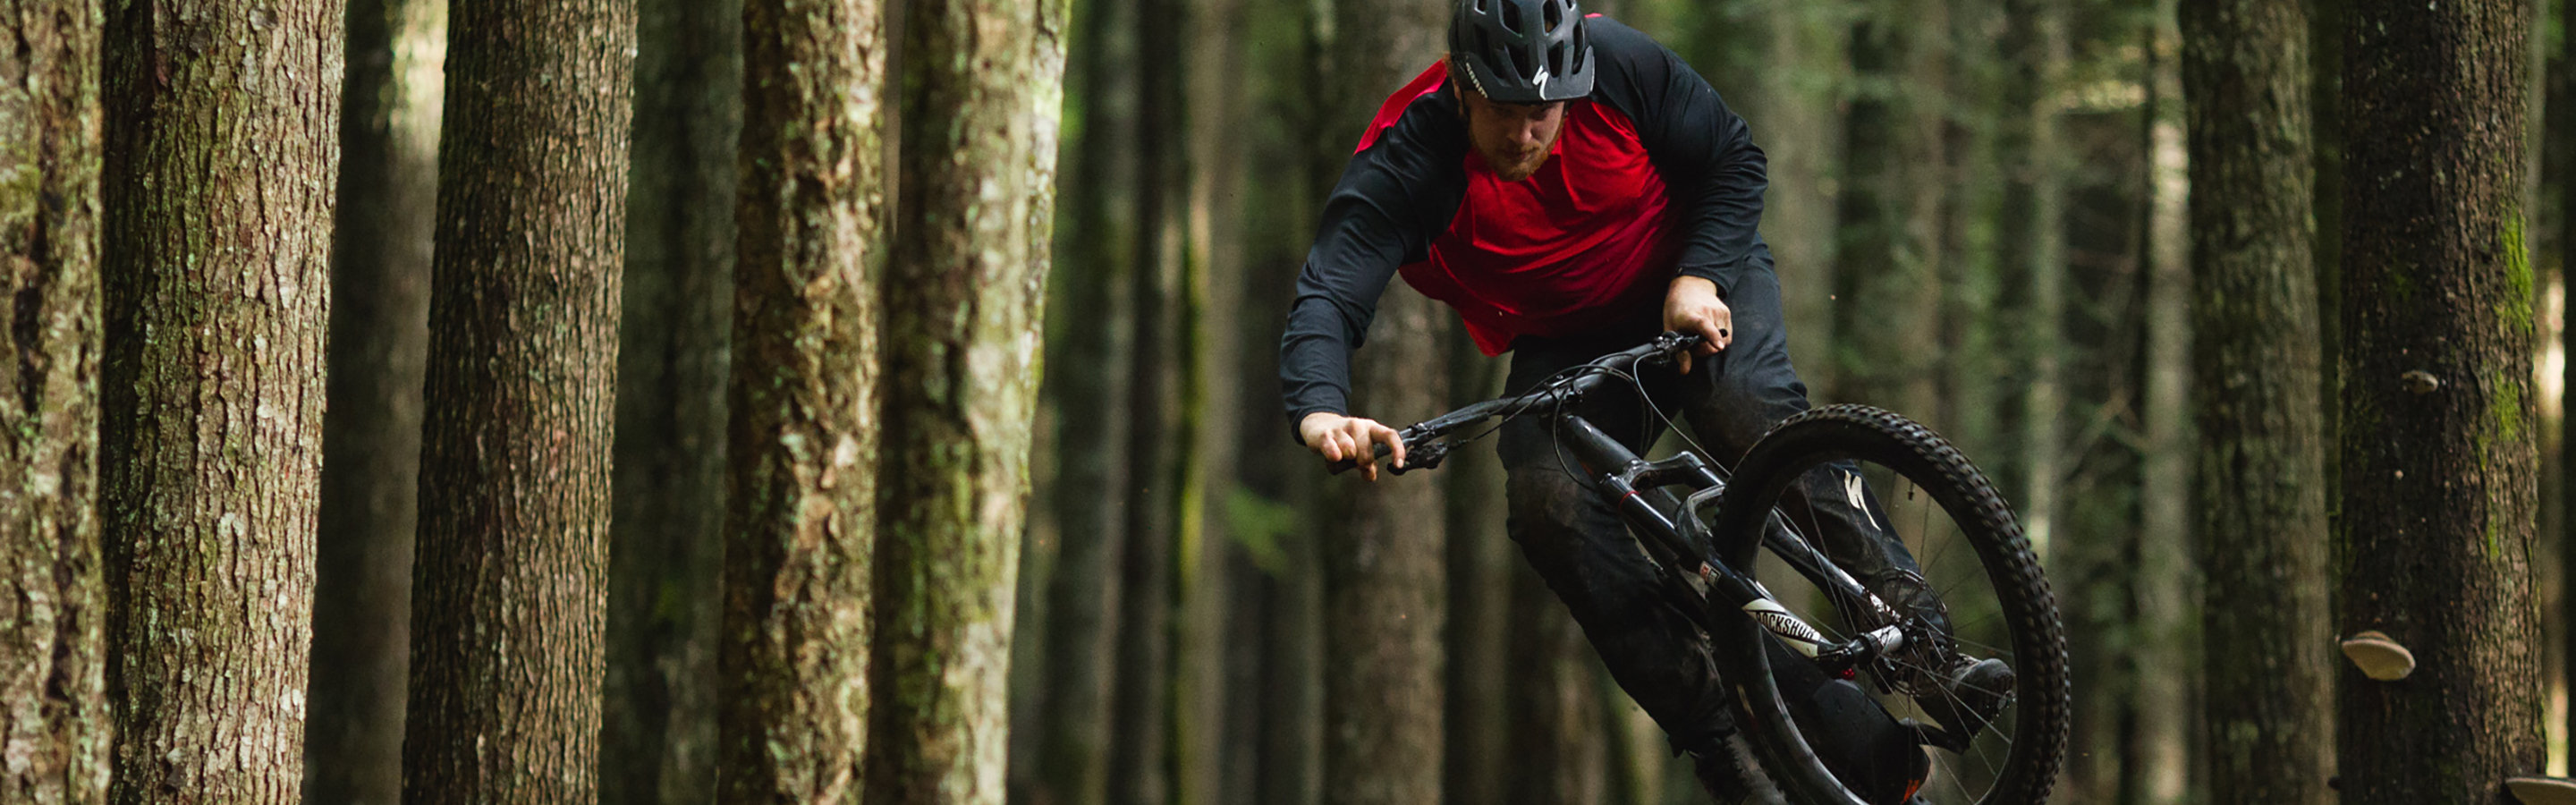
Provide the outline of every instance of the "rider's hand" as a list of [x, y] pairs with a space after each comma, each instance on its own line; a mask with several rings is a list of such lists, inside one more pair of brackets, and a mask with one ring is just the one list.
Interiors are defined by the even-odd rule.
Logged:
[[1373, 444], [1381, 442], [1390, 446], [1394, 466], [1402, 467], [1406, 449], [1396, 430], [1373, 420], [1320, 411], [1309, 414], [1300, 421], [1298, 430], [1302, 442], [1329, 462], [1356, 458], [1364, 478], [1372, 482], [1378, 478], [1379, 471], [1373, 459]]
[[1664, 330], [1689, 335], [1700, 335], [1703, 343], [1679, 356], [1679, 369], [1686, 374], [1691, 370], [1693, 355], [1712, 355], [1726, 348], [1732, 341], [1732, 311], [1718, 295], [1716, 285], [1706, 278], [1691, 276], [1678, 276], [1670, 283], [1664, 308]]

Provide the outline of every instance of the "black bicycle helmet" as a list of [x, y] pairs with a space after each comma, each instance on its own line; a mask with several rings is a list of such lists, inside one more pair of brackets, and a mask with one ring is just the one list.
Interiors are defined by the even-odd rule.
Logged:
[[1574, 0], [1457, 0], [1448, 38], [1452, 61], [1471, 87], [1495, 102], [1529, 104], [1567, 100], [1587, 96], [1593, 87], [1595, 70], [1583, 18]]

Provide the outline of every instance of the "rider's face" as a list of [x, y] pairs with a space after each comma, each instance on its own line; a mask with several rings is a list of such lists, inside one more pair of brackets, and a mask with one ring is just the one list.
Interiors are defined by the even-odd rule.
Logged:
[[1472, 145], [1497, 176], [1507, 182], [1520, 181], [1535, 173], [1545, 161], [1561, 130], [1566, 103], [1520, 104], [1491, 102], [1473, 89], [1462, 92]]

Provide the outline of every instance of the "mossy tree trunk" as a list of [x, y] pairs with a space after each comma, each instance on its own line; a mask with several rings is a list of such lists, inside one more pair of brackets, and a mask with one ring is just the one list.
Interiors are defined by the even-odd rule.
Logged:
[[2179, 7], [2190, 148], [2194, 361], [2198, 369], [2199, 481], [2197, 535], [2205, 592], [2202, 620], [2210, 796], [2220, 803], [2327, 803], [2335, 799], [2327, 785], [2333, 766], [2326, 498], [2318, 307], [2312, 246], [2306, 15], [2298, 4], [2241, 0], [2184, 0]]
[[1186, 310], [1181, 193], [1184, 100], [1177, 62], [1185, 49], [1177, 34], [1189, 9], [1177, 0], [1134, 0], [1137, 33], [1133, 62], [1137, 106], [1132, 140], [1134, 178], [1127, 295], [1130, 306], [1126, 406], [1117, 416], [1126, 420], [1120, 591], [1107, 767], [1108, 802], [1118, 805], [1159, 805], [1173, 800], [1168, 762], [1173, 746], [1173, 595], [1178, 586], [1176, 558], [1181, 540], [1183, 487], [1196, 440], [1195, 420], [1184, 407], [1196, 372], [1189, 362], [1195, 342], [1179, 326]]
[[998, 804], [1004, 797], [1007, 668], [1036, 400], [1042, 291], [1047, 276], [1067, 9], [1062, 0], [909, 0], [904, 24], [902, 174], [894, 225], [900, 234], [887, 277], [876, 597], [866, 801], [872, 805]]
[[2343, 341], [2348, 369], [2342, 395], [2342, 521], [2336, 562], [2343, 568], [2339, 623], [2344, 635], [2375, 629], [2411, 649], [2418, 666], [2402, 683], [2375, 682], [2348, 666], [2341, 674], [2339, 760], [2342, 797], [2353, 802], [2502, 803], [2501, 779], [2542, 769], [2540, 659], [2531, 556], [2536, 483], [2532, 273], [2524, 246], [2525, 32], [2533, 13], [2524, 0], [2481, 0], [2452, 4], [2362, 0], [2349, 4], [2344, 75]]
[[408, 655], [408, 626], [435, 184], [440, 65], [446, 4], [429, 0], [354, 0], [346, 13], [347, 72], [341, 119], [341, 176], [333, 246], [331, 331], [317, 569], [309, 719], [305, 726], [306, 800], [317, 802], [389, 803], [398, 800]]
[[0, 801], [73, 805], [103, 802], [109, 781], [110, 713], [105, 689], [107, 597], [102, 582], [98, 503], [100, 307], [99, 253], [101, 125], [99, 59], [103, 5], [95, 0], [19, 0], [0, 4], [1, 26], [19, 46], [0, 54], [0, 172], [19, 177], [0, 203], [0, 298], [13, 300], [12, 327], [0, 331], [0, 720], [0, 741], [10, 748], [10, 763], [0, 770]]
[[800, 3], [789, 0], [750, 0], [744, 5], [746, 83], [730, 442], [733, 497], [727, 514], [720, 802], [855, 803], [868, 718], [869, 607], [879, 463], [878, 298], [885, 245], [879, 226], [885, 186], [881, 144], [886, 64], [878, 0]]
[[102, 371], [101, 506], [114, 611], [108, 630], [117, 726], [113, 799], [122, 802], [294, 802], [300, 791], [324, 404], [323, 367], [341, 80], [342, 5], [318, 0], [259, 3], [135, 1], [113, 4], [107, 15], [103, 276], [107, 340]]
[[611, 437], [624, 235], [635, 11], [631, 0], [504, 0], [452, 5], [432, 295], [412, 629], [413, 655], [405, 749], [405, 799], [415, 805], [446, 802], [585, 803], [596, 801], [605, 633]]
[[598, 773], [604, 802], [683, 804], [706, 803], [716, 788], [717, 632], [723, 603], [718, 583], [725, 512], [727, 337], [733, 298], [735, 149], [743, 98], [741, 0], [637, 0], [635, 87], [616, 403], [604, 729]]
[[[1444, 763], [1442, 729], [1446, 581], [1443, 509], [1439, 478], [1415, 474], [1362, 482], [1355, 475], [1332, 478], [1315, 531], [1319, 536], [1323, 579], [1324, 801], [1341, 805], [1413, 805], [1440, 802]], [[1330, 120], [1341, 146], [1330, 152], [1336, 175], [1377, 104], [1444, 52], [1449, 4], [1438, 0], [1337, 0], [1327, 50], [1336, 73], [1329, 78], [1336, 111]], [[1353, 355], [1354, 414], [1400, 426], [1446, 410], [1445, 345], [1455, 315], [1400, 283], [1393, 283], [1382, 300], [1366, 345]]]

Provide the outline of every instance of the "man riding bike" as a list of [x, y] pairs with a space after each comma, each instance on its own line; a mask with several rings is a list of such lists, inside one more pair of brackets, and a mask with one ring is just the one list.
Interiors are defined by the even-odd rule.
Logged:
[[[1757, 231], [1766, 180], [1764, 155], [1709, 84], [1669, 49], [1613, 19], [1580, 13], [1574, 0], [1456, 0], [1445, 58], [1386, 100], [1326, 203], [1283, 338], [1281, 368], [1286, 409], [1302, 443], [1329, 461], [1361, 457], [1364, 476], [1378, 477], [1368, 452], [1385, 443], [1401, 467], [1404, 446], [1393, 428], [1349, 411], [1349, 363], [1392, 276], [1455, 308], [1485, 354], [1513, 353], [1507, 388], [1517, 389], [1667, 330], [1703, 337], [1697, 360], [1640, 379], [1658, 409], [1681, 411], [1713, 458], [1731, 462], [1778, 422], [1810, 406], [1791, 364], [1772, 257]], [[1509, 535], [1569, 609], [1618, 682], [1683, 750], [1697, 755], [1703, 779], [1721, 798], [1741, 799], [1762, 788], [1740, 754], [1705, 635], [1654, 595], [1653, 568], [1608, 508], [1584, 492], [1541, 423], [1518, 418], [1502, 425], [1498, 449], [1508, 474]], [[1947, 615], [1904, 546], [1872, 517], [1857, 476], [1828, 468], [1813, 472], [1786, 498], [1828, 555], [1899, 612], [1948, 630]], [[1583, 402], [1582, 415], [1641, 453], [1664, 424], [1637, 403], [1604, 397]], [[1986, 683], [2011, 672], [1992, 660], [1947, 668], [1932, 684]]]

